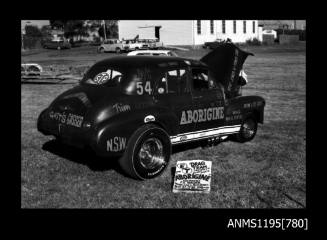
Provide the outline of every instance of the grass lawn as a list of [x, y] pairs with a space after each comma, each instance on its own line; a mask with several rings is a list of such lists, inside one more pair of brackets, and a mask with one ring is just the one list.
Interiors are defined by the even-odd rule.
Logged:
[[[293, 46], [247, 47], [256, 55], [248, 58], [245, 64], [245, 70], [248, 75], [249, 83], [243, 90], [243, 95], [258, 95], [266, 98], [265, 123], [259, 126], [257, 136], [253, 141], [246, 143], [225, 142], [215, 147], [203, 149], [197, 148], [173, 153], [168, 169], [159, 177], [149, 181], [138, 181], [128, 178], [121, 173], [115, 161], [110, 159], [104, 164], [97, 164], [97, 157], [75, 149], [58, 145], [51, 137], [44, 136], [36, 130], [36, 121], [39, 114], [58, 94], [73, 86], [73, 84], [21, 84], [21, 91], [21, 204], [22, 208], [302, 208], [306, 206], [306, 153], [305, 149], [306, 135], [306, 81], [305, 76], [306, 52], [305, 45]], [[212, 171], [211, 192], [207, 194], [172, 193], [172, 170], [178, 160], [190, 160], [193, 159], [212, 160]], [[89, 65], [99, 60], [116, 54], [97, 54], [94, 46], [61, 51], [47, 50], [22, 53], [22, 62], [36, 62], [42, 65], [64, 65], [68, 66]], [[199, 59], [208, 50], [200, 49], [177, 53], [182, 56]]]

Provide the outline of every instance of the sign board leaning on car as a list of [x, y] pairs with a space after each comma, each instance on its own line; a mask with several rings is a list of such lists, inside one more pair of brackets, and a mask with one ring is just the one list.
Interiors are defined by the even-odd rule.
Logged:
[[112, 156], [116, 155], [120, 156], [119, 163], [122, 169], [133, 178], [142, 179], [149, 179], [159, 176], [168, 165], [172, 146], [185, 143], [214, 144], [218, 143], [224, 138], [231, 136], [241, 143], [254, 139], [257, 129], [258, 123], [263, 123], [265, 100], [258, 96], [239, 96], [238, 87], [239, 83], [238, 78], [244, 62], [249, 53], [245, 52], [232, 44], [225, 44], [224, 47], [215, 49], [200, 61], [177, 57], [155, 56], [120, 56], [99, 61], [90, 68], [79, 85], [61, 94], [40, 114], [37, 124], [38, 130], [46, 135], [53, 135], [65, 143], [82, 147], [91, 147], [96, 154], [105, 157], [110, 161]]

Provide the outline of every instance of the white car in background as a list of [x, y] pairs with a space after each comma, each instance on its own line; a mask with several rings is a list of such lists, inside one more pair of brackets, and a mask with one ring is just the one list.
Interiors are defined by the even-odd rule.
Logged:
[[119, 39], [107, 39], [98, 47], [97, 51], [101, 53], [108, 52], [113, 52], [120, 53], [125, 50], [125, 46], [123, 42], [118, 40]]
[[170, 50], [140, 50], [136, 51], [133, 51], [128, 53], [127, 56], [134, 56], [138, 55], [151, 56], [179, 56], [176, 53]]
[[149, 49], [150, 44], [143, 42], [141, 42], [135, 39], [126, 39], [122, 41], [124, 44], [125, 48], [123, 48], [127, 51], [129, 51], [140, 50]]
[[27, 75], [25, 76], [36, 75], [40, 75], [43, 70], [41, 66], [39, 64], [35, 63], [22, 63], [21, 66], [21, 75], [23, 76]]
[[146, 39], [138, 39], [138, 41], [143, 43], [148, 44], [148, 48], [151, 49], [156, 49], [163, 48], [164, 46], [163, 42], [160, 42], [158, 38], [148, 38]]

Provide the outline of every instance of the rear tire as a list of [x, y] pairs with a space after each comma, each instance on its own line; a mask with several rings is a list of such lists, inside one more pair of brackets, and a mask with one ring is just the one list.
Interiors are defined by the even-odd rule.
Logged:
[[121, 53], [121, 49], [120, 48], [116, 48], [116, 52], [117, 54]]
[[237, 141], [242, 143], [245, 142], [250, 141], [255, 137], [257, 130], [257, 128], [258, 124], [256, 118], [253, 116], [251, 115], [249, 116], [243, 120], [241, 127], [241, 128], [238, 134], [236, 134], [236, 139]]
[[124, 154], [119, 160], [119, 164], [124, 172], [131, 177], [137, 179], [142, 180], [151, 179], [156, 177], [160, 175], [165, 169], [168, 165], [171, 153], [171, 144], [169, 136], [165, 130], [153, 124], [146, 124], [135, 131], [129, 140]]
[[98, 51], [98, 52], [103, 53], [104, 53], [104, 48], [100, 48]]

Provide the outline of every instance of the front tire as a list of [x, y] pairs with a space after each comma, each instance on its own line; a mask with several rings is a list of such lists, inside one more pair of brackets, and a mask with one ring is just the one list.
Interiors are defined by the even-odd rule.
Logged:
[[165, 169], [168, 165], [171, 153], [171, 145], [169, 136], [165, 130], [153, 124], [148, 124], [141, 127], [135, 131], [129, 140], [124, 155], [119, 159], [119, 163], [123, 171], [131, 177], [136, 179], [143, 180], [151, 179], [156, 177], [160, 175]]
[[239, 132], [236, 136], [236, 140], [239, 142], [245, 142], [250, 141], [255, 137], [257, 130], [257, 128], [258, 124], [256, 119], [254, 116], [250, 116], [246, 118], [245, 118], [242, 123], [241, 128]]
[[117, 54], [121, 53], [121, 49], [120, 48], [116, 48], [116, 51], [115, 51]]

